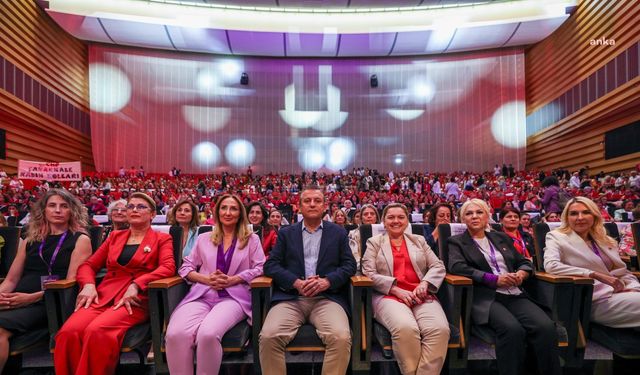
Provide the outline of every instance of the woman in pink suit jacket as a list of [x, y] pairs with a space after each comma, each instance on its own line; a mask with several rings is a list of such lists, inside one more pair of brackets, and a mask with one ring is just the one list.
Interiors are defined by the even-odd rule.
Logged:
[[[127, 330], [135, 325], [143, 323], [149, 319], [147, 289], [149, 282], [171, 276], [175, 273], [172, 239], [168, 234], [156, 232], [151, 229], [151, 221], [155, 213], [155, 202], [143, 193], [133, 193], [126, 208], [130, 229], [113, 232], [98, 250], [84, 263], [78, 269], [77, 280], [81, 289], [76, 302], [76, 310], [64, 324], [56, 337], [56, 345], [54, 356], [55, 374], [73, 375], [86, 374], [111, 374], [115, 373], [123, 338]], [[105, 266], [107, 271], [103, 280], [96, 289], [95, 274]]]
[[197, 374], [217, 374], [220, 368], [223, 352], [221, 341], [226, 332], [238, 323], [246, 318], [251, 325], [251, 298], [249, 285], [252, 279], [262, 274], [265, 258], [259, 237], [249, 230], [245, 207], [237, 197], [230, 195], [224, 195], [218, 199], [214, 212], [218, 224], [211, 233], [206, 233], [199, 235], [192, 251], [185, 259], [179, 273], [192, 287], [171, 316], [166, 335], [166, 352], [169, 369], [172, 375], [192, 375], [194, 371], [194, 347], [197, 361]]

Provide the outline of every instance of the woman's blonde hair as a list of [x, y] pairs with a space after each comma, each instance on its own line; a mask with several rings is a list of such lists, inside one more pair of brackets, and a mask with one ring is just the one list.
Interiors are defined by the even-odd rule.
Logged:
[[469, 209], [469, 206], [474, 205], [478, 206], [486, 213], [487, 217], [487, 225], [486, 230], [490, 232], [490, 226], [491, 210], [488, 204], [483, 199], [473, 198], [466, 201], [461, 207], [459, 213], [460, 222], [463, 222], [466, 213]]
[[344, 216], [345, 220], [345, 224], [349, 224], [350, 221], [347, 215], [341, 209], [337, 209], [333, 214], [331, 220], [332, 218], [332, 222], [335, 223], [338, 215], [340, 215]]
[[211, 238], [213, 244], [217, 246], [223, 242], [224, 233], [219, 218], [219, 212], [221, 204], [225, 199], [230, 198], [234, 200], [238, 204], [240, 216], [236, 225], [234, 234], [237, 239], [238, 243], [237, 249], [241, 249], [245, 247], [250, 237], [253, 233], [249, 228], [249, 224], [245, 207], [242, 202], [237, 196], [230, 194], [224, 194], [218, 198], [214, 210], [214, 217], [217, 224], [213, 228]]
[[27, 243], [43, 241], [50, 233], [50, 228], [46, 218], [45, 212], [48, 201], [52, 196], [58, 196], [64, 200], [69, 206], [71, 213], [68, 224], [68, 229], [73, 233], [79, 232], [87, 234], [88, 218], [87, 209], [80, 202], [77, 198], [72, 195], [69, 191], [61, 189], [51, 189], [46, 192], [44, 196], [34, 203], [30, 212], [30, 218], [27, 230], [26, 239]]
[[584, 197], [574, 197], [568, 201], [561, 215], [561, 223], [560, 227], [555, 229], [562, 233], [567, 234], [571, 233], [573, 230], [569, 225], [568, 219], [569, 215], [570, 207], [576, 203], [580, 203], [587, 207], [594, 219], [593, 225], [589, 230], [589, 234], [590, 238], [601, 246], [617, 246], [617, 242], [612, 238], [607, 235], [601, 213], [595, 202], [588, 198]]

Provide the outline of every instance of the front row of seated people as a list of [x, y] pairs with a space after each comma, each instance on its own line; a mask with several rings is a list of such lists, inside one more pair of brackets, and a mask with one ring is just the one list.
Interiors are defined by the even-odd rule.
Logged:
[[[192, 288], [171, 316], [166, 337], [167, 361], [172, 374], [194, 374], [194, 359], [197, 374], [219, 373], [222, 356], [221, 339], [230, 328], [246, 318], [251, 323], [250, 281], [263, 273], [273, 278], [272, 304], [259, 337], [259, 356], [264, 374], [286, 374], [284, 350], [302, 324], [313, 324], [326, 349], [322, 374], [343, 374], [347, 371], [352, 343], [349, 321], [348, 285], [358, 266], [353, 255], [362, 256], [362, 272], [374, 281], [373, 317], [390, 331], [396, 359], [403, 374], [438, 374], [443, 367], [450, 333], [447, 319], [435, 295], [444, 279], [445, 268], [423, 237], [407, 233], [409, 214], [402, 204], [389, 204], [381, 217], [386, 233], [369, 238], [364, 254], [350, 247], [346, 230], [335, 224], [322, 221], [325, 202], [321, 188], [309, 187], [301, 193], [302, 222], [278, 230], [277, 239], [267, 261], [258, 237], [247, 229], [248, 215], [241, 201], [231, 194], [218, 198], [214, 213], [219, 224], [210, 233], [199, 234], [178, 272]], [[148, 283], [176, 274], [171, 236], [153, 230], [151, 224], [155, 211], [155, 201], [143, 193], [133, 193], [125, 207], [129, 228], [112, 232], [93, 256], [85, 228], [88, 219], [78, 200], [64, 190], [51, 189], [33, 206], [26, 240], [22, 241], [8, 275], [0, 286], [0, 367], [6, 363], [10, 337], [46, 326], [46, 311], [42, 300], [44, 283], [58, 279], [76, 279], [80, 287], [75, 311], [55, 337], [54, 365], [57, 374], [114, 374], [124, 336], [129, 328], [148, 320]], [[461, 207], [461, 216], [468, 230], [449, 239], [449, 271], [472, 278], [474, 285], [472, 323], [495, 330], [499, 374], [521, 374], [526, 345], [533, 347], [540, 373], [560, 374], [555, 325], [545, 312], [531, 300], [521, 286], [534, 270], [531, 263], [514, 244], [514, 236], [488, 231], [490, 209], [483, 200], [471, 199]], [[597, 205], [585, 198], [572, 198], [562, 214], [562, 227], [546, 235], [545, 270], [560, 275], [588, 276], [595, 279], [592, 321], [613, 327], [640, 327], [640, 284], [625, 268], [604, 229]], [[377, 222], [377, 211], [362, 210], [363, 222]], [[96, 272], [106, 267], [105, 279], [96, 287]], [[187, 216], [177, 212], [176, 221], [187, 223]]]

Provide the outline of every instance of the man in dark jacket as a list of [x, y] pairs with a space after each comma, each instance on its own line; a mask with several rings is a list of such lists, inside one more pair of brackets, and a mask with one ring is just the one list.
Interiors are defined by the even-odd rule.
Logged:
[[302, 191], [300, 201], [300, 211], [303, 217], [302, 222], [279, 230], [277, 241], [264, 267], [265, 275], [273, 278], [274, 291], [272, 298], [272, 306], [267, 315], [259, 339], [259, 351], [262, 374], [286, 374], [285, 347], [295, 336], [300, 326], [308, 322], [312, 324], [326, 347], [322, 374], [345, 374], [349, 363], [351, 347], [351, 336], [349, 323], [348, 286], [350, 278], [356, 271], [356, 263], [349, 247], [347, 233], [342, 227], [322, 220], [325, 208], [324, 194], [318, 186], [309, 186]]

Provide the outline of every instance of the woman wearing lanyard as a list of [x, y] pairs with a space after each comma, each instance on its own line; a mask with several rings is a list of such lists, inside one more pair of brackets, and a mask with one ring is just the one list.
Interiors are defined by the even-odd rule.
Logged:
[[183, 247], [183, 251], [182, 255], [185, 256], [189, 255], [192, 249], [196, 239], [199, 223], [198, 207], [189, 199], [182, 199], [169, 211], [168, 220], [168, 224], [173, 225], [181, 226], [183, 229], [182, 243]]
[[632, 327], [640, 327], [640, 284], [635, 276], [627, 270], [625, 263], [620, 258], [615, 240], [607, 236], [599, 210], [596, 204], [588, 198], [577, 197], [570, 199], [561, 215], [561, 226], [547, 234], [544, 256], [544, 265], [547, 272], [558, 275], [585, 276], [595, 279], [593, 293], [591, 312], [592, 321], [607, 326], [619, 328]]
[[47, 318], [43, 298], [43, 284], [49, 281], [60, 279], [75, 279], [77, 267], [91, 255], [91, 242], [86, 234], [87, 216], [86, 211], [79, 201], [66, 190], [51, 189], [32, 206], [31, 214], [26, 239], [20, 242], [16, 256], [6, 277], [0, 286], [0, 373], [5, 364], [9, 353], [9, 338], [14, 335], [21, 334], [40, 328], [46, 327]]
[[204, 233], [198, 236], [191, 254], [185, 257], [178, 274], [193, 286], [172, 314], [167, 330], [166, 339], [166, 350], [168, 366], [171, 374], [190, 375], [194, 373], [194, 353], [196, 358], [198, 374], [217, 374], [220, 368], [223, 352], [221, 341], [226, 332], [238, 323], [246, 319], [251, 323], [251, 298], [249, 285], [252, 279], [262, 274], [265, 258], [259, 237], [250, 231], [246, 211], [241, 201], [235, 196], [227, 194], [220, 197], [214, 209], [217, 224], [210, 233]]
[[485, 202], [479, 199], [469, 199], [461, 208], [461, 220], [467, 227], [466, 232], [449, 238], [449, 268], [450, 272], [471, 278], [474, 283], [472, 313], [473, 324], [487, 325], [496, 332], [496, 355], [499, 375], [523, 374], [522, 366], [525, 358], [525, 344], [529, 342], [537, 359], [539, 374], [562, 374], [557, 349], [557, 335], [555, 325], [542, 309], [530, 300], [520, 287], [522, 283], [532, 272], [532, 264], [516, 250], [510, 237], [503, 233], [488, 231], [490, 208]]
[[500, 221], [502, 225], [502, 231], [512, 239], [515, 248], [521, 255], [530, 260], [531, 260], [534, 253], [533, 240], [530, 234], [520, 230], [521, 212], [512, 206], [511, 208], [503, 208], [500, 213]]
[[[56, 345], [54, 353], [55, 372], [59, 375], [114, 374], [119, 358], [121, 344], [128, 329], [149, 320], [147, 288], [150, 282], [174, 275], [175, 265], [171, 235], [154, 231], [151, 227], [151, 222], [156, 213], [155, 201], [145, 193], [137, 192], [130, 195], [127, 206], [127, 217], [131, 228], [113, 232], [94, 254], [78, 268], [78, 283], [81, 289], [76, 301], [75, 311], [64, 324], [56, 336]], [[96, 289], [96, 273], [106, 267], [107, 273]]]
[[409, 224], [409, 212], [403, 204], [391, 203], [383, 211], [382, 218], [386, 233], [371, 237], [367, 242], [367, 247], [362, 259], [362, 273], [373, 280], [374, 295], [373, 300], [374, 318], [388, 329], [392, 337], [392, 347], [402, 374], [439, 374], [444, 364], [450, 332], [447, 319], [441, 306], [435, 296], [445, 277], [445, 268], [442, 262], [429, 247], [422, 236], [404, 233]]

